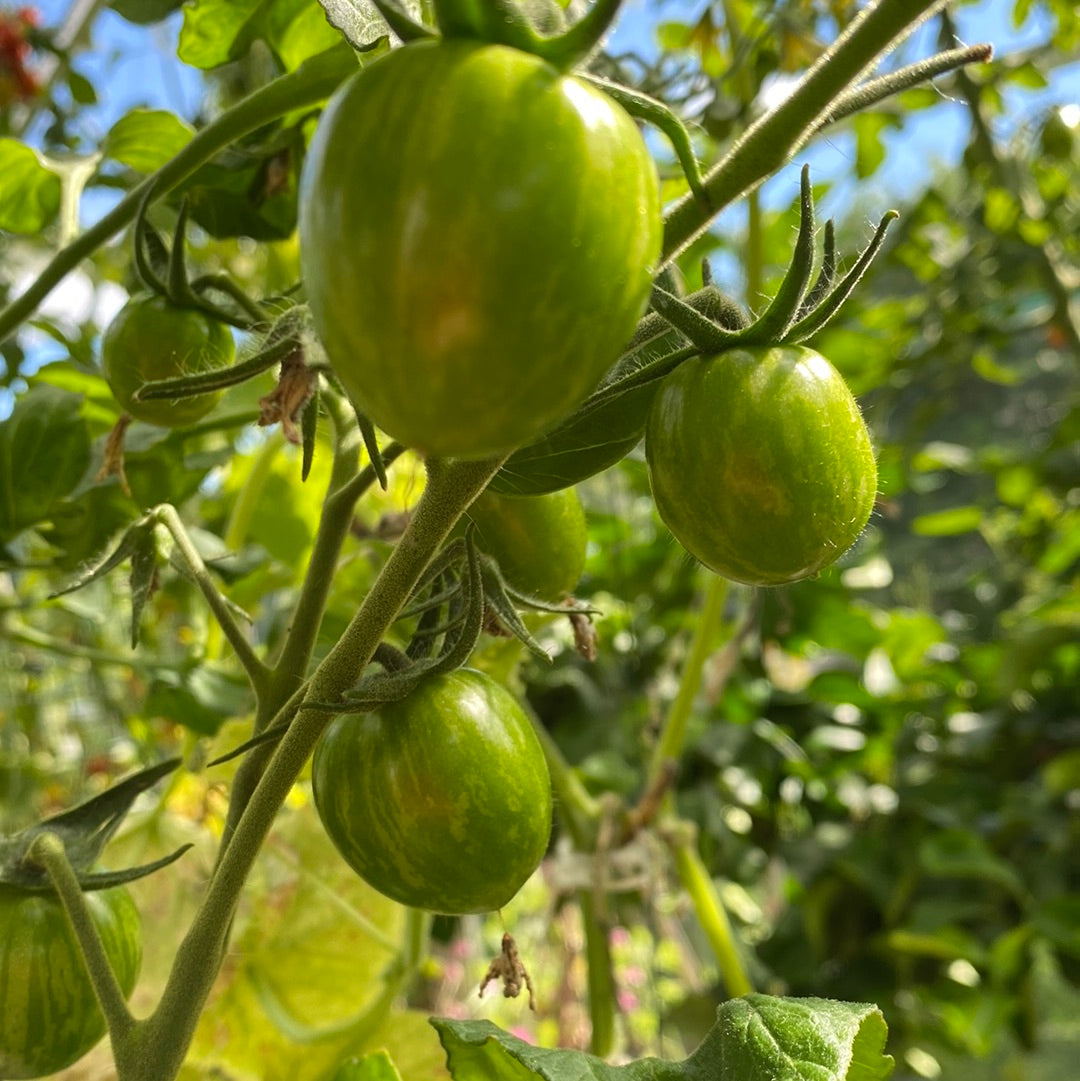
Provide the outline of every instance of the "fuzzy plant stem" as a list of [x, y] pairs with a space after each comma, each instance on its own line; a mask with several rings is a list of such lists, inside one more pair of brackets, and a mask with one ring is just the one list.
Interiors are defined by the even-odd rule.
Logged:
[[[245, 881], [276, 816], [331, 717], [325, 711], [300, 709], [277, 748], [240, 818], [230, 842], [213, 875], [200, 908], [182, 944], [158, 1006], [148, 1019], [137, 1024], [115, 1048], [119, 1081], [172, 1081], [178, 1075], [198, 1020], [222, 962], [227, 933]], [[318, 702], [338, 701], [356, 682], [410, 592], [462, 513], [483, 489], [501, 464], [501, 459], [476, 462], [431, 460], [428, 464], [429, 483], [406, 530], [345, 632], [312, 676], [308, 697]]]

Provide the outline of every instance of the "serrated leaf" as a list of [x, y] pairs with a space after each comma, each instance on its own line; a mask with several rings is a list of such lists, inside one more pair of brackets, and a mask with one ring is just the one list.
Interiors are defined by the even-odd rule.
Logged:
[[465, 1022], [431, 1019], [447, 1052], [448, 1065], [455, 1081], [705, 1081], [884, 1081], [893, 1073], [893, 1058], [882, 1053], [887, 1030], [882, 1013], [872, 1004], [854, 1004], [814, 998], [780, 998], [757, 994], [727, 1001], [718, 1010], [717, 1021], [697, 1050], [686, 1060], [676, 1063], [647, 1058], [622, 1066], [610, 1066], [594, 1056], [576, 1051], [543, 1049], [532, 1046], [486, 1021]]
[[15, 139], [1, 138], [0, 143], [0, 229], [19, 234], [30, 235], [39, 233], [57, 216], [61, 201], [61, 181], [59, 176], [44, 165], [34, 150]]
[[120, 119], [107, 134], [102, 148], [105, 155], [141, 173], [151, 173], [177, 154], [193, 137], [194, 129], [172, 113], [162, 110], [135, 109]]
[[82, 397], [43, 384], [34, 387], [19, 399], [11, 415], [0, 424], [0, 538], [8, 538], [47, 517], [55, 503], [74, 489], [85, 472], [90, 461], [90, 438], [86, 423], [80, 413]]
[[[329, 23], [341, 32], [353, 47], [359, 50], [368, 50], [388, 34], [387, 26], [370, 0], [319, 0]], [[422, 23], [422, 5], [416, 0], [404, 0], [398, 5], [415, 22]]]

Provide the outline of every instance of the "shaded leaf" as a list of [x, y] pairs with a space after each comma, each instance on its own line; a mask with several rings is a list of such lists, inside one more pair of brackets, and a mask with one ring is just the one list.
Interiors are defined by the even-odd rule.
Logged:
[[194, 135], [194, 129], [170, 112], [162, 110], [135, 109], [119, 120], [111, 129], [105, 139], [102, 149], [106, 155], [142, 173], [153, 172], [183, 149]]

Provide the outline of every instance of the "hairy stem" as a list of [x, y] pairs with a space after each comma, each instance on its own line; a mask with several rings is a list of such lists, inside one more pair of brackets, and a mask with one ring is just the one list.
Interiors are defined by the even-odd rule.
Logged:
[[[301, 709], [280, 742], [238, 822], [234, 834], [217, 867], [198, 912], [177, 955], [164, 992], [155, 1012], [135, 1028], [116, 1050], [120, 1081], [172, 1081], [179, 1071], [199, 1017], [222, 962], [227, 934], [243, 885], [278, 812], [331, 717], [325, 711]], [[472, 462], [431, 460], [428, 464], [429, 483], [406, 530], [346, 631], [313, 674], [308, 695], [315, 702], [337, 701], [356, 682], [406, 598], [464, 510], [473, 501], [501, 465], [500, 459]]]
[[88, 908], [76, 875], [68, 859], [63, 842], [55, 833], [45, 832], [35, 837], [27, 853], [31, 860], [44, 868], [60, 899], [69, 923], [78, 941], [94, 990], [113, 1041], [122, 1040], [135, 1024], [116, 976], [110, 964], [99, 933]]
[[665, 216], [664, 261], [670, 261], [707, 228], [714, 214], [779, 170], [788, 159], [805, 144], [839, 97], [885, 52], [943, 4], [943, 0], [879, 0], [861, 12], [808, 72], [792, 96], [751, 126], [704, 179], [711, 210], [705, 210], [701, 201], [690, 194], [677, 201]]

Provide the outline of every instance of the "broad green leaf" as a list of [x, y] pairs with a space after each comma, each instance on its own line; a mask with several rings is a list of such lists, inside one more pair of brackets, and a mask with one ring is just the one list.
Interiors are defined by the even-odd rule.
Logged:
[[102, 149], [106, 155], [142, 173], [153, 172], [183, 149], [194, 135], [194, 129], [170, 112], [159, 110], [135, 109], [119, 120], [107, 135]]
[[292, 70], [304, 60], [338, 43], [340, 38], [327, 21], [322, 8], [313, 0], [194, 0], [183, 7], [185, 16], [178, 52], [182, 60], [198, 68], [209, 69], [244, 56], [254, 40], [263, 40], [270, 46], [288, 70]]
[[964, 506], [924, 515], [915, 518], [912, 523], [912, 529], [915, 533], [925, 536], [949, 536], [977, 530], [981, 524], [983, 515], [981, 509], [976, 506]]
[[86, 470], [90, 459], [90, 439], [85, 420], [80, 413], [81, 397], [47, 385], [37, 385], [19, 399], [10, 417], [0, 424], [0, 538], [8, 538], [47, 517], [56, 502], [74, 489]]
[[919, 862], [926, 873], [935, 877], [979, 880], [996, 884], [1019, 897], [1025, 896], [1025, 886], [1013, 866], [995, 855], [981, 836], [959, 829], [950, 829], [938, 832], [925, 840], [918, 848]]
[[893, 1070], [893, 1058], [882, 1053], [887, 1029], [881, 1013], [874, 1005], [845, 1003], [813, 998], [795, 999], [755, 994], [727, 1001], [718, 1010], [717, 1021], [697, 1050], [686, 1061], [675, 1063], [648, 1058], [620, 1066], [610, 1066], [594, 1056], [577, 1051], [544, 1049], [532, 1046], [485, 1021], [466, 1022], [432, 1019], [447, 1052], [449, 1068], [456, 1081], [885, 1081]]
[[388, 1054], [383, 1050], [366, 1055], [362, 1058], [353, 1058], [342, 1064], [334, 1075], [332, 1081], [401, 1081], [401, 1077]]
[[0, 229], [19, 234], [37, 234], [55, 218], [60, 208], [62, 187], [60, 177], [43, 165], [35, 151], [14, 139], [2, 138], [0, 142]]

